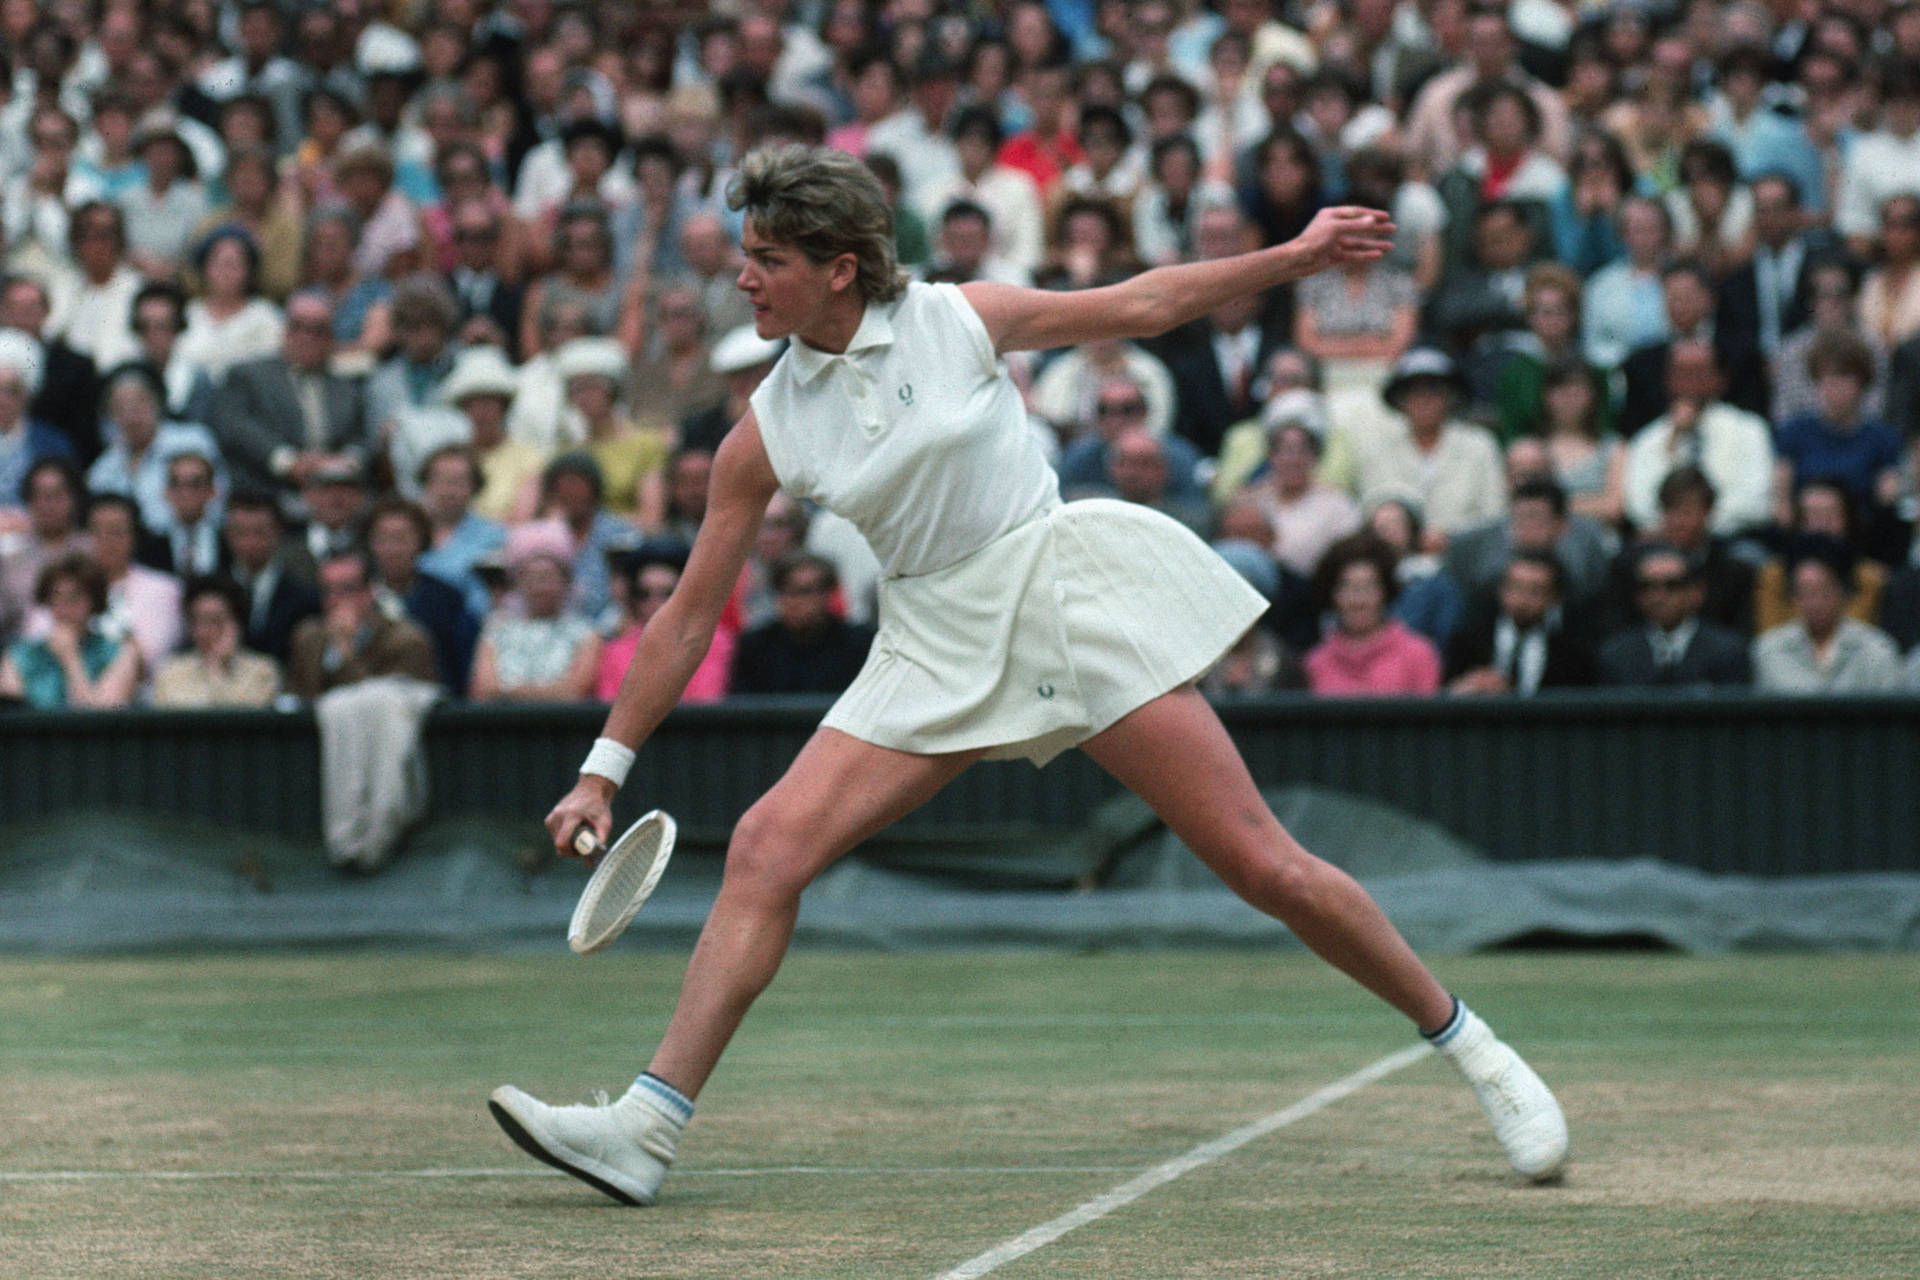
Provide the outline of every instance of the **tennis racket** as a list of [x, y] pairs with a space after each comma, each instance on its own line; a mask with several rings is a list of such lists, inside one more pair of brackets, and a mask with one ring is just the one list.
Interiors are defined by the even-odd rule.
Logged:
[[672, 818], [660, 810], [652, 810], [627, 829], [612, 845], [604, 848], [591, 828], [583, 827], [574, 835], [573, 848], [584, 858], [597, 863], [573, 913], [567, 940], [574, 953], [592, 955], [607, 946], [622, 932], [653, 891], [662, 876], [675, 843], [676, 826]]

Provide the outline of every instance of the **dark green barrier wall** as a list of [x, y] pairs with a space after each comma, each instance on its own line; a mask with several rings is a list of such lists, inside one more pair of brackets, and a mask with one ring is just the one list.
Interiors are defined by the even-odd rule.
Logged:
[[[1920, 702], [1908, 700], [1618, 699], [1566, 697], [1531, 701], [1321, 702], [1293, 699], [1230, 706], [1222, 711], [1262, 785], [1315, 784], [1387, 801], [1509, 861], [1651, 857], [1708, 870], [1761, 874], [1920, 869]], [[132, 713], [0, 716], [0, 821], [11, 823], [91, 808], [185, 814], [304, 840], [318, 834], [317, 741], [308, 713]], [[819, 719], [823, 704], [771, 702], [678, 710], [643, 751], [622, 808], [660, 805], [693, 830], [722, 830], [779, 774]], [[434, 713], [428, 732], [435, 818], [470, 812], [537, 820], [569, 781], [603, 715], [598, 708], [493, 708], [450, 706]], [[1070, 829], [1116, 788], [1085, 758], [1071, 753], [1041, 772], [1021, 763], [974, 769], [906, 825], [994, 832]]]

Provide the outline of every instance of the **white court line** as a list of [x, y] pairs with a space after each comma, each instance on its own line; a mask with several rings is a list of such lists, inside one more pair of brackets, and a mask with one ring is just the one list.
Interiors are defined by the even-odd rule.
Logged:
[[1127, 1182], [940, 1275], [935, 1280], [976, 1280], [1143, 1196], [1150, 1191], [1214, 1161], [1248, 1143], [1308, 1117], [1373, 1082], [1424, 1059], [1434, 1051], [1420, 1043], [1380, 1059], [1282, 1109], [1150, 1169]]
[[[75, 1170], [29, 1171], [0, 1171], [0, 1183], [269, 1181], [338, 1182], [424, 1179], [558, 1178], [568, 1176], [555, 1169], [517, 1166], [502, 1168], [436, 1168], [409, 1170], [152, 1170], [101, 1171]], [[746, 1178], [765, 1176], [984, 1176], [1118, 1173], [1127, 1171], [1125, 1166], [1093, 1165], [1001, 1166], [838, 1166], [792, 1165], [764, 1167], [675, 1169], [674, 1179], [709, 1177]]]

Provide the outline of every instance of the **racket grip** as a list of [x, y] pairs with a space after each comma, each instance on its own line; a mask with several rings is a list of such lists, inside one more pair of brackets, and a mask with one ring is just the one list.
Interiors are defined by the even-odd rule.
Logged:
[[601, 850], [599, 838], [591, 827], [583, 825], [574, 835], [571, 843], [575, 852], [582, 858], [592, 858]]

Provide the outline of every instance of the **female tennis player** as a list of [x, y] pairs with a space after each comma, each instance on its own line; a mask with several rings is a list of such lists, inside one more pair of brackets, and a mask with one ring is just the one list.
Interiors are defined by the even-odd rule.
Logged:
[[1534, 1072], [1435, 979], [1357, 882], [1295, 843], [1270, 811], [1223, 726], [1193, 685], [1262, 613], [1266, 603], [1202, 542], [1173, 521], [1137, 505], [1101, 500], [1063, 504], [1000, 354], [1166, 332], [1231, 300], [1341, 264], [1376, 260], [1391, 245], [1387, 215], [1356, 207], [1323, 210], [1295, 240], [1238, 257], [1158, 268], [1108, 287], [1058, 293], [984, 283], [908, 284], [896, 269], [891, 211], [866, 167], [844, 153], [787, 146], [748, 155], [729, 190], [730, 204], [746, 213], [741, 276], [759, 335], [792, 343], [717, 451], [707, 512], [679, 586], [649, 626], [577, 783], [546, 819], [563, 856], [583, 824], [608, 839], [611, 802], [637, 747], [671, 709], [705, 653], [771, 496], [781, 488], [853, 520], [884, 564], [879, 631], [866, 665], [779, 782], [744, 814], [731, 836], [721, 889], [693, 953], [672, 1020], [647, 1070], [616, 1102], [553, 1108], [508, 1085], [492, 1094], [492, 1114], [522, 1148], [625, 1203], [652, 1204], [697, 1096], [752, 1002], [771, 981], [791, 941], [802, 890], [836, 858], [918, 806], [978, 759], [1024, 757], [1040, 764], [1076, 745], [1140, 797], [1243, 899], [1280, 920], [1317, 953], [1403, 1013], [1466, 1075], [1515, 1171], [1533, 1180], [1554, 1177], [1564, 1162], [1567, 1130], [1556, 1100]]

